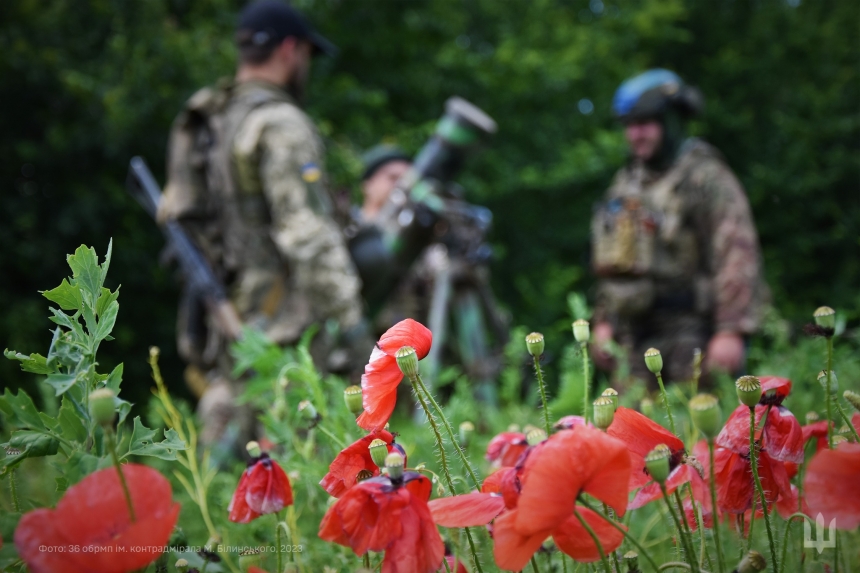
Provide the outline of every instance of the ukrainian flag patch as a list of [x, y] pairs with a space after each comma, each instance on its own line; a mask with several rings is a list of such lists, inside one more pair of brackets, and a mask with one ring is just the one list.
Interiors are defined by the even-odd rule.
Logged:
[[308, 183], [315, 183], [320, 179], [322, 174], [320, 169], [315, 163], [312, 162], [304, 164], [301, 168], [301, 176], [304, 181]]

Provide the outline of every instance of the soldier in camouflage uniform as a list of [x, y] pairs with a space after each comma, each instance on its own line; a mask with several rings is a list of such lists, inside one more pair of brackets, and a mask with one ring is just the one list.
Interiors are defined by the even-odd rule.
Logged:
[[631, 148], [631, 161], [618, 172], [592, 220], [593, 267], [598, 279], [594, 322], [595, 362], [611, 370], [613, 363], [604, 346], [612, 338], [626, 350], [633, 375], [650, 380], [642, 355], [651, 346], [662, 351], [665, 377], [670, 380], [690, 380], [695, 348], [703, 350], [706, 369], [736, 373], [743, 369], [746, 337], [757, 329], [760, 321], [763, 288], [758, 240], [747, 198], [741, 185], [716, 149], [699, 139], [683, 137], [683, 121], [702, 108], [701, 94], [669, 70], [650, 70], [623, 83], [612, 102], [615, 113], [625, 125], [625, 135]]
[[[315, 126], [300, 107], [312, 54], [333, 49], [293, 8], [274, 0], [264, 0], [248, 5], [241, 15], [237, 33], [240, 63], [235, 80], [196, 92], [173, 125], [168, 160], [168, 182], [159, 210], [160, 219], [178, 219], [191, 232], [222, 279], [244, 324], [262, 330], [276, 343], [292, 344], [312, 322], [336, 321], [342, 331], [364, 339], [359, 279], [348, 253], [342, 232], [331, 217], [331, 204], [322, 170], [323, 146]], [[198, 406], [206, 425], [202, 440], [207, 443], [221, 436], [228, 421], [236, 417], [235, 390], [228, 377], [232, 367], [223, 339], [213, 343], [211, 317], [203, 317], [211, 340], [194, 345], [194, 327], [187, 324], [195, 316], [192, 303], [181, 308], [180, 351], [195, 367], [192, 372], [205, 372], [209, 385]]]

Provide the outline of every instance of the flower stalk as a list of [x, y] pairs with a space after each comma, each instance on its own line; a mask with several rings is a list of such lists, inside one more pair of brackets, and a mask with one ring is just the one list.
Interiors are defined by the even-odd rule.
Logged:
[[725, 569], [723, 554], [720, 537], [720, 524], [718, 512], [715, 477], [714, 460], [715, 456], [714, 438], [708, 438], [707, 442], [709, 450], [709, 467], [710, 477], [709, 486], [712, 504], [713, 526], [719, 572], [724, 573]]
[[545, 342], [543, 335], [534, 331], [525, 338], [528, 351], [532, 356], [541, 399], [544, 417], [545, 429], [548, 436], [551, 432], [551, 422], [545, 385], [540, 364], [540, 358], [544, 352]]
[[661, 398], [669, 419], [670, 429], [673, 434], [677, 435], [674, 420], [662, 377], [662, 372], [663, 362], [661, 354], [659, 350], [655, 348], [650, 348], [645, 352], [644, 356], [647, 368], [656, 376], [661, 394]]
[[[775, 571], [779, 571], [776, 555], [776, 549], [772, 532], [767, 504], [759, 476], [758, 469], [758, 460], [755, 436], [755, 407], [750, 405], [750, 460], [756, 492], [757, 492], [762, 504], [764, 520], [769, 542], [772, 562]], [[753, 519], [756, 512], [755, 495], [753, 495], [752, 513]], [[752, 527], [751, 525], [750, 538], [752, 535]]]
[[574, 507], [574, 514], [577, 519], [590, 535], [598, 550], [605, 573], [611, 573], [611, 569], [604, 550], [600, 541], [596, 534], [584, 518], [580, 514]]

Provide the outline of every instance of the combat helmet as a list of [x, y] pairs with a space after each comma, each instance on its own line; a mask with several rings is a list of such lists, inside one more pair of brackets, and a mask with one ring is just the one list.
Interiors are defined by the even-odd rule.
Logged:
[[392, 161], [402, 161], [411, 162], [412, 160], [403, 150], [396, 146], [385, 144], [379, 144], [370, 149], [363, 154], [361, 158], [364, 167], [361, 179], [365, 181], [374, 175], [374, 173], [384, 165]]
[[684, 119], [692, 117], [701, 112], [704, 106], [704, 100], [700, 90], [692, 86], [686, 85], [676, 73], [665, 69], [657, 68], [649, 70], [624, 81], [615, 93], [612, 103], [613, 112], [618, 119], [624, 122], [642, 119], [660, 118], [670, 111], [675, 111]]

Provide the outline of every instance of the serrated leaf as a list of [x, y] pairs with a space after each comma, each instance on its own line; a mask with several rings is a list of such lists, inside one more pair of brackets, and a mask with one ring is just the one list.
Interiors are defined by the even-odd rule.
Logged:
[[54, 308], [49, 309], [53, 316], [49, 317], [49, 320], [60, 326], [63, 326], [76, 334], [78, 340], [83, 340], [85, 337], [83, 330], [80, 324], [77, 320], [61, 311]]
[[100, 318], [94, 334], [96, 342], [103, 340], [109, 335], [113, 328], [117, 317], [119, 305], [117, 301], [112, 301], [107, 307], [104, 313]]
[[1, 445], [8, 450], [14, 449], [20, 452], [16, 455], [7, 455], [1, 462], [4, 468], [12, 468], [20, 464], [25, 459], [29, 458], [49, 456], [57, 453], [59, 446], [59, 441], [54, 437], [44, 433], [28, 430], [19, 430], [12, 434], [8, 443]]
[[77, 414], [73, 404], [69, 398], [64, 396], [58, 415], [58, 420], [60, 428], [59, 432], [61, 436], [70, 441], [75, 441], [82, 444], [86, 442], [88, 435], [87, 430], [83, 422]]
[[78, 344], [74, 343], [71, 339], [73, 335], [70, 332], [64, 333], [59, 328], [55, 330], [55, 334], [47, 356], [47, 366], [56, 369], [61, 365], [72, 368], [76, 367], [83, 357], [84, 349]]
[[45, 427], [55, 433], [59, 433], [60, 424], [58, 418], [54, 418], [43, 412], [39, 412], [39, 415]]
[[114, 397], [114, 406], [118, 413], [118, 425], [122, 425], [126, 419], [132, 408], [132, 404], [129, 402], [119, 398], [120, 397]]
[[165, 440], [158, 442], [155, 441], [156, 435], [161, 431], [148, 429], [143, 425], [139, 416], [134, 418], [134, 427], [130, 442], [129, 450], [127, 455], [151, 456], [166, 460], [176, 460], [176, 451], [186, 450], [187, 446], [179, 437], [175, 430], [170, 429], [165, 432]]
[[77, 380], [77, 376], [73, 374], [66, 374], [57, 373], [49, 375], [46, 379], [45, 382], [54, 388], [56, 396], [60, 396], [69, 390], [74, 385]]
[[112, 238], [111, 238], [105, 255], [105, 259], [103, 263], [100, 267], [100, 286], [104, 284], [108, 270], [110, 265], [112, 254]]
[[16, 423], [16, 425], [30, 428], [43, 429], [44, 425], [32, 400], [26, 392], [20, 389], [17, 395], [13, 395], [8, 387], [0, 398], [0, 409]]
[[99, 266], [95, 249], [82, 245], [76, 249], [75, 254], [67, 256], [67, 261], [79, 286], [89, 295], [89, 300], [93, 302], [97, 299], [101, 285], [101, 278], [102, 270]]
[[38, 374], [49, 374], [55, 371], [48, 367], [46, 358], [40, 354], [34, 353], [28, 356], [5, 348], [4, 355], [8, 359], [13, 360], [17, 360], [21, 362], [21, 367], [23, 371]]
[[70, 284], [66, 279], [63, 280], [59, 286], [50, 290], [40, 292], [44, 297], [56, 303], [64, 310], [80, 310], [82, 305], [82, 298], [79, 288]]
[[106, 288], [102, 287], [100, 295], [96, 305], [96, 313], [100, 318], [107, 307], [113, 302], [117, 301], [119, 294], [119, 287], [113, 292]]
[[122, 377], [124, 368], [123, 363], [121, 363], [115, 367], [107, 378], [105, 382], [105, 387], [111, 389], [115, 394], [119, 394]]
[[61, 470], [67, 481], [69, 487], [76, 484], [88, 475], [104, 467], [108, 467], [112, 463], [109, 456], [102, 458], [96, 456], [77, 449], [62, 467]]

